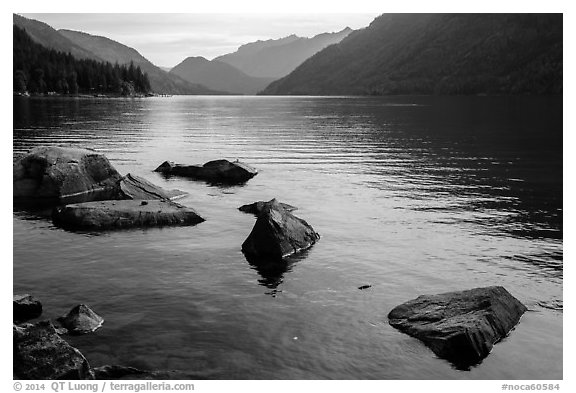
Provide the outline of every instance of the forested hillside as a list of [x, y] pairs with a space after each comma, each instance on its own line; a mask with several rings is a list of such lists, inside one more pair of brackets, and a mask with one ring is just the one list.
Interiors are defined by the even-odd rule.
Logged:
[[353, 32], [338, 44], [330, 46], [310, 58], [290, 74], [268, 86], [264, 94], [338, 95], [343, 94], [361, 95], [412, 94], [560, 94], [562, 90], [563, 30], [563, 14], [386, 14], [377, 18], [365, 29]]
[[114, 64], [87, 59], [76, 59], [73, 55], [47, 48], [33, 41], [25, 31], [14, 24], [13, 29], [13, 74], [14, 78], [13, 91], [18, 92], [27, 92], [39, 94], [53, 93], [68, 94], [86, 93], [117, 94], [131, 95], [135, 93], [144, 94], [150, 92], [150, 84], [147, 74], [143, 73], [139, 66]]

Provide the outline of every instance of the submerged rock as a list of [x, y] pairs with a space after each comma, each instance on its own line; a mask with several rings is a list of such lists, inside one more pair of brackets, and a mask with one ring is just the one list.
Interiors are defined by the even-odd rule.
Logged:
[[129, 366], [111, 365], [106, 365], [92, 369], [96, 380], [179, 380], [204, 379], [207, 377], [199, 373], [187, 372], [175, 370], [144, 370]]
[[242, 245], [242, 251], [248, 256], [252, 258], [263, 258], [280, 259], [311, 247], [320, 237], [307, 222], [293, 215], [288, 211], [275, 199], [267, 202], [259, 215], [251, 232]]
[[420, 296], [396, 307], [388, 314], [389, 322], [392, 326], [408, 334], [421, 340], [439, 356], [450, 361], [460, 368], [465, 368], [478, 363], [489, 354], [494, 344], [504, 338], [517, 323], [527, 308], [502, 287], [498, 286], [491, 287], [479, 288], [457, 292]]
[[140, 177], [130, 174], [128, 174], [122, 178], [119, 183], [119, 195], [118, 199], [149, 200], [167, 200], [165, 199], [173, 200], [187, 195], [187, 193], [179, 190], [166, 190]]
[[106, 365], [99, 367], [93, 368], [94, 375], [96, 380], [114, 380], [121, 379], [126, 377], [130, 377], [130, 379], [138, 379], [138, 377], [133, 377], [143, 374], [149, 374], [149, 371], [143, 370], [133, 367], [128, 366], [110, 365]]
[[166, 175], [173, 175], [187, 177], [214, 182], [233, 183], [240, 183], [245, 182], [253, 177], [258, 173], [256, 169], [246, 164], [239, 161], [231, 162], [224, 159], [207, 162], [203, 165], [191, 165], [175, 164], [167, 160], [154, 170], [160, 172]]
[[73, 334], [83, 334], [92, 332], [101, 327], [104, 321], [102, 317], [97, 314], [86, 305], [80, 304], [72, 309], [65, 315], [57, 319], [58, 323], [60, 323], [63, 328], [67, 329], [68, 333]]
[[116, 189], [121, 176], [104, 155], [91, 150], [67, 147], [38, 147], [33, 149], [28, 153], [16, 159], [13, 163], [13, 197], [18, 198], [41, 199], [60, 199], [79, 196], [96, 199], [106, 197]]
[[[258, 215], [262, 212], [265, 206], [271, 202], [259, 201], [258, 201], [253, 203], [244, 205], [239, 207], [238, 210], [239, 210], [243, 212]], [[283, 203], [279, 202], [279, 203], [286, 211], [291, 212], [298, 209], [296, 207]]]
[[32, 296], [28, 294], [24, 294], [20, 295], [13, 295], [13, 321], [17, 322], [21, 322], [25, 321], [39, 317], [42, 313], [42, 306], [41, 302]]
[[109, 201], [101, 201], [72, 204], [54, 209], [53, 214], [53, 219], [56, 224], [66, 227], [81, 229], [112, 229], [136, 227], [170, 226], [179, 225], [194, 225], [206, 221], [192, 209], [167, 200], [151, 200], [147, 201], [133, 200], [113, 200]]
[[65, 379], [93, 379], [93, 375], [87, 360], [77, 349], [71, 346], [57, 334], [53, 325], [48, 321], [43, 321], [33, 325], [15, 328], [13, 335], [13, 370], [15, 379], [38, 380]]

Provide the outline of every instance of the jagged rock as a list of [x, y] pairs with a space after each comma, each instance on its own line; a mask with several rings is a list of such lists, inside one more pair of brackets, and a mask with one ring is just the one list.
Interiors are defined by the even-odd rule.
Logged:
[[131, 174], [128, 174], [122, 178], [119, 183], [119, 195], [118, 199], [149, 200], [167, 200], [165, 199], [173, 200], [187, 195], [187, 193], [179, 190], [166, 190], [153, 184], [145, 179]]
[[17, 322], [21, 322], [25, 321], [39, 317], [42, 313], [42, 305], [39, 300], [28, 294], [23, 294], [21, 295], [13, 295], [13, 320]]
[[[258, 201], [253, 203], [244, 205], [239, 207], [238, 210], [239, 210], [246, 213], [257, 215], [259, 215], [267, 204], [271, 202], [259, 201]], [[279, 202], [279, 203], [286, 211], [291, 212], [298, 209], [296, 207], [283, 203]]]
[[45, 199], [61, 199], [71, 197], [83, 196], [91, 200], [102, 198], [114, 192], [121, 176], [104, 155], [91, 150], [67, 147], [38, 147], [33, 149], [27, 154], [20, 157], [13, 162], [13, 197], [18, 198]]
[[227, 160], [223, 159], [208, 162], [203, 165], [191, 165], [175, 164], [167, 160], [154, 170], [160, 172], [166, 175], [173, 175], [186, 177], [213, 182], [234, 183], [240, 183], [245, 182], [253, 177], [258, 173], [256, 169], [248, 165], [238, 161], [231, 162]]
[[150, 200], [143, 203], [139, 200], [114, 200], [110, 201], [101, 201], [72, 204], [55, 208], [52, 216], [55, 223], [64, 227], [79, 229], [90, 229], [94, 230], [139, 227], [185, 225], [194, 225], [206, 221], [192, 209], [170, 201], [156, 200]]
[[320, 237], [307, 222], [293, 215], [283, 207], [276, 199], [272, 199], [271, 201], [267, 202], [259, 215], [251, 232], [242, 245], [242, 251], [251, 258], [259, 258], [280, 259], [311, 247]]
[[527, 308], [502, 287], [498, 286], [493, 286], [456, 292], [420, 296], [396, 307], [388, 314], [389, 322], [392, 326], [408, 334], [421, 340], [439, 356], [450, 361], [460, 368], [465, 368], [478, 363], [489, 354], [494, 344], [506, 336], [516, 325]]
[[86, 305], [80, 304], [71, 309], [67, 314], [57, 319], [57, 322], [71, 334], [83, 334], [92, 332], [101, 327], [104, 321], [102, 317], [97, 314]]
[[13, 370], [15, 379], [38, 380], [65, 379], [93, 379], [93, 374], [86, 358], [75, 348], [71, 346], [57, 334], [53, 325], [48, 321], [43, 321], [32, 326], [14, 328], [13, 343]]

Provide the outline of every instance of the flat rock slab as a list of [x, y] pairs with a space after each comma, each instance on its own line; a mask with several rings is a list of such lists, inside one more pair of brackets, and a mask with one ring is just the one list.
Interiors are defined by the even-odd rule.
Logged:
[[202, 165], [190, 165], [176, 164], [170, 161], [166, 161], [154, 170], [163, 173], [166, 175], [173, 175], [214, 182], [231, 183], [243, 183], [255, 176], [259, 172], [254, 168], [239, 161], [232, 162], [224, 159], [218, 160], [210, 161]]
[[20, 295], [13, 295], [13, 321], [18, 322], [22, 322], [39, 317], [42, 313], [42, 305], [40, 301], [32, 296], [28, 294], [22, 294]]
[[67, 147], [37, 147], [13, 162], [13, 196], [17, 198], [40, 199], [59, 199], [80, 196], [92, 197], [97, 200], [102, 195], [108, 195], [116, 189], [121, 176], [104, 155], [91, 150]]
[[43, 321], [33, 325], [29, 325], [25, 327], [14, 327], [13, 340], [13, 370], [15, 379], [36, 380], [69, 379], [93, 379], [93, 374], [86, 358], [75, 348], [71, 346], [58, 335], [53, 325], [48, 321]]
[[122, 178], [119, 183], [119, 191], [120, 195], [118, 199], [147, 200], [167, 200], [165, 199], [173, 200], [187, 195], [187, 193], [179, 190], [166, 190], [150, 182], [145, 179], [131, 174], [128, 174]]
[[[259, 201], [241, 206], [237, 209], [243, 212], [251, 214], [258, 215], [263, 211], [265, 206], [271, 202], [264, 201]], [[291, 212], [298, 209], [296, 207], [280, 202], [279, 203], [286, 211]]]
[[65, 315], [57, 319], [58, 323], [71, 334], [83, 334], [92, 332], [101, 327], [104, 321], [102, 317], [97, 314], [85, 304], [81, 304], [71, 309], [66, 315]]
[[522, 303], [515, 298], [504, 288], [500, 286], [494, 286], [455, 292], [433, 295], [424, 295], [397, 306], [388, 314], [389, 322], [392, 326], [424, 342], [435, 354], [452, 362], [456, 367], [465, 369], [478, 363], [489, 354], [494, 344], [504, 338], [518, 323], [521, 317], [527, 309]]
[[248, 256], [253, 259], [280, 259], [311, 247], [320, 237], [307, 222], [295, 216], [288, 211], [275, 199], [273, 199], [265, 204], [264, 208], [259, 215], [251, 232], [242, 245], [242, 251]]
[[192, 209], [170, 201], [154, 200], [145, 201], [135, 200], [114, 200], [110, 201], [101, 201], [72, 204], [56, 208], [53, 212], [53, 219], [56, 224], [66, 227], [81, 229], [112, 229], [138, 227], [150, 227], [184, 225], [194, 225], [206, 221]]

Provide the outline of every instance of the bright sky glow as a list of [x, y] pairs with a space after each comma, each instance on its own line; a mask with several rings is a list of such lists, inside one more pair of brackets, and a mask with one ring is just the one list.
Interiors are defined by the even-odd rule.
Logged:
[[67, 29], [81, 31], [91, 34], [104, 36], [134, 48], [155, 65], [172, 67], [190, 56], [202, 56], [210, 59], [236, 50], [240, 45], [259, 40], [275, 39], [294, 34], [304, 37], [311, 37], [319, 33], [340, 31], [348, 26], [354, 29], [365, 28], [379, 13], [337, 13], [319, 14], [288, 13], [264, 14], [260, 13], [250, 14], [185, 14], [111, 14], [85, 13], [81, 14], [47, 13], [23, 13], [22, 16], [44, 22], [56, 29]]

